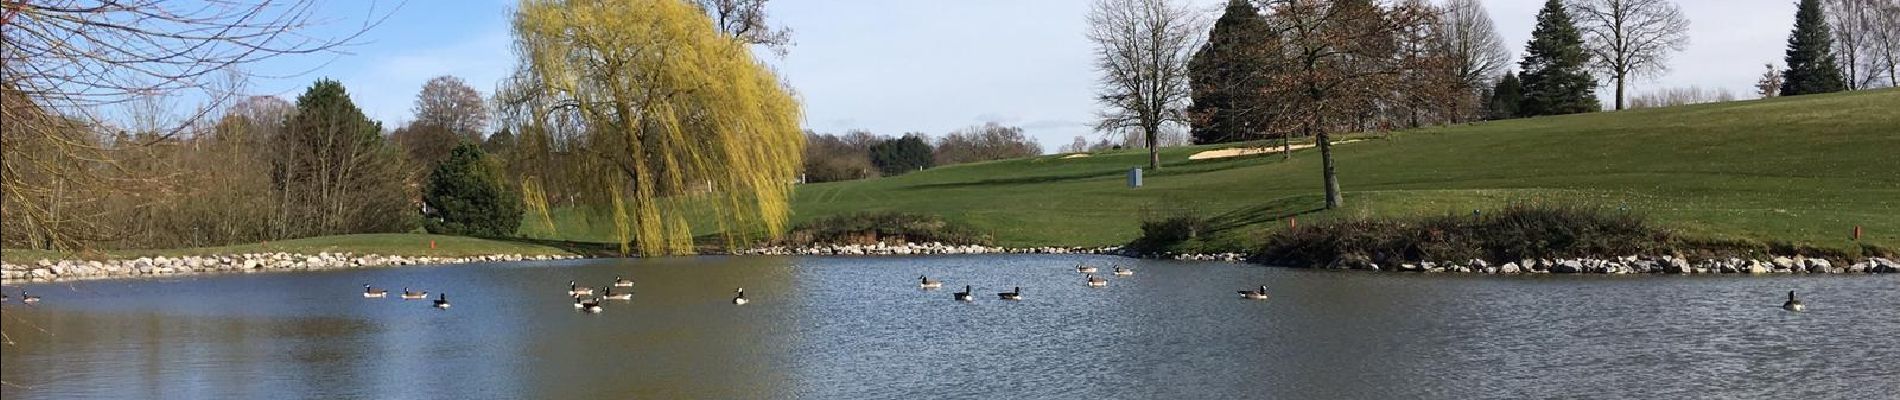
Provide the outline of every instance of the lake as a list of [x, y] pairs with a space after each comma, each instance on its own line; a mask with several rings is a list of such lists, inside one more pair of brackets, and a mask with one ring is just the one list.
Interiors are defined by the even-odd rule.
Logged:
[[[1668, 276], [1497, 276], [1310, 271], [1239, 264], [1135, 260], [1108, 256], [991, 255], [911, 257], [697, 257], [637, 260], [584, 260], [80, 282], [8, 286], [3, 329], [13, 344], [0, 348], [0, 379], [5, 398], [997, 398], [1675, 398], [1895, 398], [1900, 386], [1900, 275]], [[617, 275], [636, 280], [633, 301], [607, 301], [599, 314], [578, 313], [566, 293], [568, 280], [601, 289]], [[394, 296], [403, 286], [447, 294], [454, 307], [444, 311]], [[1089, 288], [1074, 267], [1079, 261], [1100, 265], [1108, 287]], [[1810, 311], [1796, 314], [1778, 309], [1788, 290], [1799, 290]], [[1241, 300], [1234, 291], [1265, 284], [1270, 300]], [[388, 299], [363, 299], [362, 284], [390, 289]], [[1111, 262], [1133, 267], [1133, 277], [1107, 277]], [[994, 294], [1021, 286], [1025, 299], [1006, 303]], [[919, 290], [919, 274], [945, 282], [941, 290]], [[975, 303], [951, 300], [966, 285], [976, 286]], [[34, 307], [19, 303], [20, 289], [46, 298]], [[751, 305], [731, 305], [733, 288], [744, 287]]]

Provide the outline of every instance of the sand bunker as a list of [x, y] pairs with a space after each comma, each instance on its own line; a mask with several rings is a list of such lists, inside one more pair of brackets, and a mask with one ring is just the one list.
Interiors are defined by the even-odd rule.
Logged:
[[[1283, 147], [1277, 146], [1265, 147], [1232, 148], [1199, 152], [1190, 156], [1188, 160], [1198, 160], [1228, 158], [1262, 154], [1279, 153]], [[1287, 151], [1296, 151], [1316, 147], [1312, 144], [1296, 144], [1290, 146]], [[1331, 143], [1337, 145], [1362, 141], [1363, 139], [1337, 141]]]

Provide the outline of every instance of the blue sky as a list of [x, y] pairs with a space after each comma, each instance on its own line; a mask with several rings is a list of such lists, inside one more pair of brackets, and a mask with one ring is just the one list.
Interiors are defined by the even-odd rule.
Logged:
[[[858, 129], [892, 135], [915, 132], [939, 135], [958, 128], [994, 121], [1021, 126], [1050, 152], [1078, 135], [1093, 135], [1087, 126], [1095, 110], [1091, 45], [1084, 36], [1088, 0], [774, 0], [769, 8], [775, 23], [792, 28], [795, 43], [786, 57], [767, 56], [804, 100], [807, 127], [824, 133]], [[253, 91], [291, 99], [313, 80], [323, 76], [342, 81], [360, 107], [392, 129], [411, 119], [413, 97], [427, 79], [441, 75], [460, 76], [486, 94], [515, 67], [508, 24], [515, 0], [411, 0], [390, 14], [397, 2], [329, 1], [322, 4], [326, 24], [311, 34], [350, 32], [372, 14], [389, 16], [339, 55], [286, 57], [250, 67], [259, 75], [305, 74], [253, 80]], [[1754, 98], [1751, 86], [1767, 62], [1779, 61], [1795, 9], [1791, 0], [1678, 0], [1691, 22], [1689, 48], [1674, 57], [1673, 72], [1638, 84], [1633, 92], [1691, 85], [1732, 91], [1739, 98]], [[1514, 54], [1522, 51], [1542, 0], [1486, 0], [1486, 6]], [[1196, 6], [1216, 13], [1222, 0], [1191, 0]]]

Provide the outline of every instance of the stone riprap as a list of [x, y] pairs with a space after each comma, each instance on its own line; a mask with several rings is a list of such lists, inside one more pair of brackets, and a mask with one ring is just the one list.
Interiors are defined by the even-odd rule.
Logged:
[[1012, 248], [975, 245], [955, 245], [936, 242], [893, 244], [880, 243], [869, 245], [847, 244], [828, 244], [801, 246], [774, 246], [735, 250], [730, 254], [741, 255], [940, 255], [963, 254], [1121, 254], [1121, 247], [1040, 247]]
[[349, 253], [325, 253], [312, 255], [289, 253], [259, 253], [169, 257], [148, 257], [99, 261], [85, 260], [42, 260], [29, 264], [0, 264], [0, 282], [38, 282], [62, 280], [108, 279], [161, 277], [205, 273], [247, 273], [285, 271], [299, 271], [491, 262], [571, 259], [581, 257], [574, 255], [538, 255], [504, 254], [463, 257], [402, 256], [390, 255], [356, 255]]
[[1900, 263], [1884, 258], [1873, 258], [1856, 262], [1838, 262], [1820, 258], [1792, 257], [1778, 257], [1768, 260], [1757, 260], [1736, 258], [1691, 260], [1672, 256], [1649, 257], [1627, 256], [1610, 259], [1578, 258], [1543, 259], [1527, 259], [1498, 263], [1475, 259], [1462, 262], [1449, 261], [1400, 263], [1395, 265], [1381, 265], [1361, 257], [1347, 256], [1319, 268], [1336, 269], [1438, 273], [1476, 273], [1499, 274], [1538, 273], [1573, 274], [1794, 274], [1900, 273]]

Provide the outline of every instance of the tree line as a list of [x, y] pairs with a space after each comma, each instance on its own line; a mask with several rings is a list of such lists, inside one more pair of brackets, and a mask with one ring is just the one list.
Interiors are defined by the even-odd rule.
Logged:
[[[1339, 207], [1340, 198], [1329, 136], [1338, 133], [1383, 130], [1475, 121], [1603, 111], [1596, 90], [1607, 86], [1612, 110], [1733, 99], [1732, 95], [1683, 88], [1631, 94], [1633, 83], [1667, 72], [1671, 56], [1687, 47], [1689, 20], [1671, 0], [1546, 0], [1521, 56], [1515, 60], [1479, 0], [1448, 0], [1439, 5], [1422, 0], [1230, 0], [1211, 25], [1181, 0], [1097, 0], [1091, 8], [1089, 38], [1096, 43], [1096, 67], [1102, 73], [1097, 97], [1103, 108], [1097, 129], [1106, 132], [1139, 132], [1151, 142], [1169, 129], [1187, 128], [1195, 144], [1277, 139], [1285, 147], [1294, 138], [1312, 138], [1321, 153], [1327, 207]], [[1809, 94], [1894, 85], [1900, 8], [1893, 0], [1801, 0], [1783, 69], [1771, 66], [1763, 96]], [[1158, 153], [1151, 150], [1149, 168], [1160, 168]], [[1090, 144], [1081, 140], [1068, 148], [1081, 150]]]
[[[690, 252], [692, 231], [678, 207], [690, 203], [710, 204], [721, 229], [738, 237], [783, 232], [787, 202], [804, 143], [797, 129], [798, 105], [774, 74], [752, 55], [752, 46], [784, 52], [791, 31], [768, 23], [764, 0], [617, 0], [602, 2], [523, 0], [515, 15], [519, 68], [490, 100], [454, 76], [431, 79], [417, 96], [414, 120], [392, 130], [362, 113], [340, 82], [319, 79], [292, 101], [266, 96], [242, 96], [248, 77], [237, 66], [284, 55], [328, 53], [374, 27], [379, 16], [370, 16], [361, 28], [327, 40], [293, 34], [316, 24], [310, 0], [262, 0], [202, 7], [152, 0], [137, 0], [85, 10], [35, 2], [10, 4], [0, 16], [7, 62], [0, 64], [0, 153], [5, 159], [0, 247], [61, 250], [203, 246], [347, 233], [427, 231], [488, 236], [515, 235], [527, 214], [551, 230], [550, 207], [591, 209], [615, 223], [624, 250], [652, 254]], [[584, 68], [588, 60], [641, 71]], [[193, 108], [167, 103], [180, 97], [204, 102]], [[666, 52], [617, 51], [652, 46], [668, 48]], [[566, 35], [583, 32], [601, 41]]]
[[956, 130], [934, 139], [922, 133], [909, 133], [896, 137], [877, 135], [863, 130], [855, 130], [840, 134], [824, 134], [807, 131], [802, 180], [810, 183], [842, 181], [899, 175], [939, 166], [1035, 156], [1043, 153], [1040, 145], [1025, 135], [1023, 129], [992, 122]]

